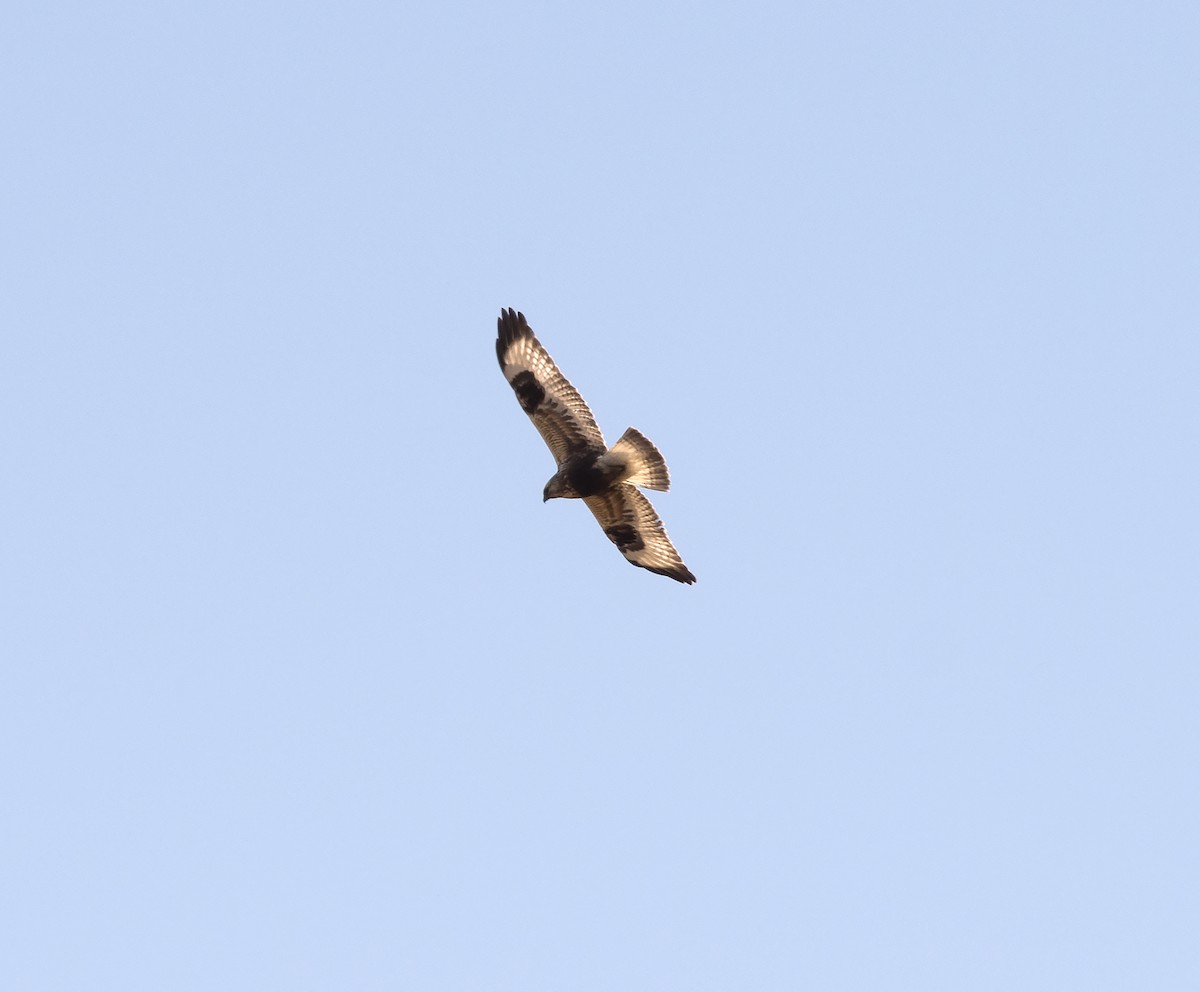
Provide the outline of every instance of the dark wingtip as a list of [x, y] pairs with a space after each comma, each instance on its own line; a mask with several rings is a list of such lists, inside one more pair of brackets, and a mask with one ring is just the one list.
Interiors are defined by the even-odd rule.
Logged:
[[696, 577], [686, 566], [682, 565], [665, 568], [642, 564], [630, 561], [631, 563], [647, 570], [670, 578], [681, 583], [690, 585], [696, 583]]
[[496, 343], [496, 350], [498, 360], [503, 367], [504, 353], [512, 342], [519, 338], [532, 333], [523, 313], [510, 308], [501, 308], [501, 313], [498, 319], [498, 335]]

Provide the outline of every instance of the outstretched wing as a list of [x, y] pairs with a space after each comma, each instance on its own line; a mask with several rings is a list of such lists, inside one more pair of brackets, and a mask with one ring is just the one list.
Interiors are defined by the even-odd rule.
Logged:
[[531, 419], [551, 450], [559, 466], [584, 451], [606, 447], [601, 433], [590, 410], [577, 391], [563, 375], [532, 332], [523, 314], [510, 308], [502, 311], [498, 321], [497, 356], [504, 375], [514, 390], [521, 406]]
[[583, 499], [598, 520], [606, 535], [632, 564], [687, 584], [695, 583], [695, 577], [685, 565], [666, 534], [661, 521], [647, 498], [633, 486], [627, 483], [620, 483], [600, 494]]

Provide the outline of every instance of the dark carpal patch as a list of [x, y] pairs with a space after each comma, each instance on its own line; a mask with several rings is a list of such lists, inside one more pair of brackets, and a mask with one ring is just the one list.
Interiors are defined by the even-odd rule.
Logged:
[[545, 391], [537, 381], [533, 373], [527, 370], [523, 370], [516, 375], [510, 383], [516, 394], [521, 407], [527, 414], [532, 415], [537, 409], [545, 397]]
[[640, 550], [644, 547], [644, 543], [634, 527], [628, 524], [621, 524], [606, 529], [606, 534], [623, 553]]

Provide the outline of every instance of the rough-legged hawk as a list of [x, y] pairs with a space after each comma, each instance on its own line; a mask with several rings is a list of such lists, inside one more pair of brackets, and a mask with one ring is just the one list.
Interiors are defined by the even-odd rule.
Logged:
[[608, 449], [592, 414], [579, 393], [562, 374], [532, 332], [523, 314], [509, 308], [500, 314], [496, 347], [499, 363], [523, 410], [528, 414], [555, 457], [558, 470], [545, 486], [543, 498], [582, 498], [610, 539], [630, 563], [684, 583], [695, 583], [695, 578], [667, 537], [662, 524], [647, 498], [635, 486], [664, 491], [670, 487], [667, 465], [656, 447], [636, 429], [630, 427], [612, 447]]

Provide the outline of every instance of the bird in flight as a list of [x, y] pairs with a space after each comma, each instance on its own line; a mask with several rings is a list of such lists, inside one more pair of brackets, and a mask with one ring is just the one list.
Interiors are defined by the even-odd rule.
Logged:
[[510, 309], [500, 311], [496, 349], [499, 364], [519, 403], [552, 451], [558, 468], [544, 488], [544, 501], [553, 498], [581, 498], [609, 538], [630, 563], [689, 585], [697, 581], [671, 543], [652, 505], [636, 486], [667, 492], [670, 483], [666, 463], [655, 445], [631, 426], [610, 449], [606, 444], [590, 409], [535, 337], [523, 314]]

